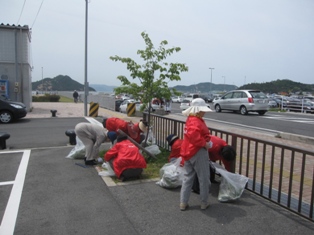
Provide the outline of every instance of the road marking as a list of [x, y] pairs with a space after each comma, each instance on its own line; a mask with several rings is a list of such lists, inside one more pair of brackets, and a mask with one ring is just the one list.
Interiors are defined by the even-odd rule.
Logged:
[[302, 123], [314, 124], [314, 120], [309, 118], [304, 118], [288, 117], [277, 115], [273, 115], [275, 116], [263, 116], [259, 118], [274, 119], [282, 121], [288, 121]]
[[[11, 151], [14, 152], [22, 152], [23, 154], [16, 176], [15, 181], [13, 181], [13, 185], [9, 199], [5, 210], [1, 224], [0, 230], [0, 234], [4, 234], [9, 235], [14, 233], [15, 225], [17, 217], [19, 207], [26, 174], [27, 169], [31, 151], [30, 150], [27, 150], [23, 151]], [[9, 153], [11, 152], [7, 152], [5, 153]]]
[[8, 181], [4, 182], [0, 182], [0, 186], [9, 185], [14, 184], [14, 181]]

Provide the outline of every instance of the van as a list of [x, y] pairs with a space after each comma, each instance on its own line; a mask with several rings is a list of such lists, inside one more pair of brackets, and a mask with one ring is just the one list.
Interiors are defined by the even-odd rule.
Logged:
[[199, 94], [194, 94], [192, 93], [188, 95], [184, 98], [186, 100], [190, 100], [191, 101], [196, 98], [199, 98]]

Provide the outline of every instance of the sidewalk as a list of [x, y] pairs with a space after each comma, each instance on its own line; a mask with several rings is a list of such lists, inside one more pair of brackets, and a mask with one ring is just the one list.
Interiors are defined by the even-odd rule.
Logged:
[[[84, 103], [78, 103], [50, 102], [33, 102], [32, 104], [32, 108], [31, 112], [28, 112], [26, 117], [24, 118], [47, 118], [52, 117], [51, 109], [52, 110], [57, 110], [56, 117], [64, 118], [67, 117], [84, 117]], [[127, 120], [137, 121], [141, 118], [137, 117], [129, 117], [125, 114], [102, 108], [98, 108], [98, 117], [111, 117], [113, 116]], [[89, 114], [89, 105], [87, 105], [87, 117]]]
[[[84, 234], [88, 233], [99, 234], [169, 234], [173, 235], [180, 234], [286, 234], [312, 234], [314, 230], [314, 223], [292, 213], [273, 203], [245, 190], [241, 198], [233, 203], [220, 203], [217, 199], [219, 190], [218, 185], [212, 185], [210, 196], [211, 207], [202, 212], [199, 207], [199, 196], [193, 193], [189, 200], [190, 207], [188, 211], [180, 212], [179, 207], [180, 189], [169, 190], [156, 185], [154, 181], [138, 181], [131, 183], [115, 184], [111, 185], [103, 183], [94, 168], [84, 168], [74, 165], [73, 161], [63, 158], [69, 152], [69, 148], [33, 149], [30, 165], [27, 184], [22, 196], [28, 196], [33, 204], [30, 204], [28, 200], [23, 200], [21, 208], [31, 212], [32, 218], [21, 216], [26, 214], [21, 212], [16, 234], [32, 234], [24, 232], [26, 227], [37, 234], [44, 231], [48, 234]], [[26, 118], [51, 118], [50, 109], [57, 109], [57, 122], [72, 121], [66, 117], [84, 117], [84, 105], [72, 103], [33, 103], [33, 111], [27, 114]], [[99, 108], [99, 116], [116, 116], [122, 118], [134, 119], [123, 114]], [[53, 136], [48, 135], [45, 141], [52, 143]], [[45, 126], [36, 123], [39, 129]], [[48, 188], [42, 189], [47, 182]], [[59, 124], [60, 128], [66, 126]], [[31, 227], [30, 223], [36, 227]], [[89, 203], [84, 202], [88, 199]]]

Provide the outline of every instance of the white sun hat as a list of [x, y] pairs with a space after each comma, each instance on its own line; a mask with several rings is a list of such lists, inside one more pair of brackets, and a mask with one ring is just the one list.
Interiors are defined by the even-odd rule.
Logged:
[[197, 98], [192, 100], [191, 105], [189, 108], [181, 112], [185, 116], [189, 116], [190, 114], [194, 114], [198, 113], [202, 111], [203, 112], [212, 112], [212, 111], [205, 102], [202, 98]]

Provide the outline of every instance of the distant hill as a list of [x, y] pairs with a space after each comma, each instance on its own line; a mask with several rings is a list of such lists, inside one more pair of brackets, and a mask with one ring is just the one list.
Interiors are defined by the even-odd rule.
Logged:
[[[36, 82], [32, 82], [32, 89], [33, 91], [37, 90], [42, 91], [42, 90], [47, 91], [71, 91], [75, 90], [80, 91], [84, 91], [84, 85], [72, 79], [69, 76], [59, 75], [53, 78], [45, 78], [42, 80]], [[89, 91], [95, 91], [95, 89], [91, 87], [89, 87]]]
[[187, 86], [179, 85], [170, 88], [173, 88], [180, 92], [185, 93], [210, 93], [210, 91], [228, 91], [232, 90], [237, 89], [237, 86], [233, 85], [223, 84], [215, 84], [208, 82], [204, 82], [206, 83], [200, 83]]
[[288, 93], [286, 94], [305, 92], [314, 93], [314, 84], [305, 84], [298, 82], [296, 82], [286, 79], [282, 80], [278, 80], [269, 82], [261, 83], [252, 83], [241, 86], [239, 89], [257, 89], [262, 91], [265, 93], [271, 93], [269, 94], [276, 93], [276, 94], [283, 93]]

